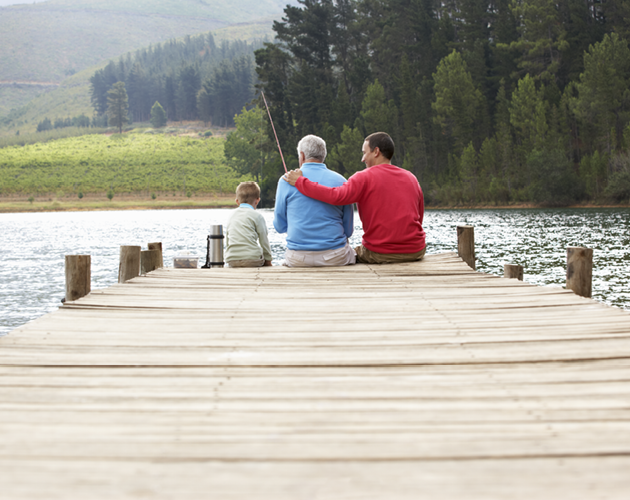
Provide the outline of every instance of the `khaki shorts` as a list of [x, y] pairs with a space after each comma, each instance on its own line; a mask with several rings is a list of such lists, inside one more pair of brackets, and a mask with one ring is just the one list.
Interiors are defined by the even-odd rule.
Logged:
[[425, 256], [426, 248], [417, 253], [405, 254], [385, 254], [374, 252], [366, 248], [362, 245], [355, 247], [355, 249], [357, 256], [357, 263], [376, 264], [411, 262], [420, 260]]
[[233, 268], [242, 267], [262, 267], [265, 262], [265, 258], [255, 259], [239, 260], [227, 262], [228, 266]]
[[355, 264], [356, 258], [354, 249], [346, 242], [345, 246], [334, 250], [314, 251], [297, 251], [288, 249], [285, 253], [285, 259], [283, 265], [290, 267], [313, 267], [336, 266], [342, 266]]

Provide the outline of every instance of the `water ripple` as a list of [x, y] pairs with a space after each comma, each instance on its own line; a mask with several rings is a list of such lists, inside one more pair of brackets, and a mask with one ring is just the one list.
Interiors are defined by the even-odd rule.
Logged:
[[[92, 258], [92, 289], [104, 288], [116, 283], [120, 245], [142, 245], [145, 249], [148, 242], [163, 241], [165, 265], [171, 265], [173, 257], [181, 251], [187, 250], [197, 254], [203, 262], [207, 234], [211, 224], [227, 224], [231, 209], [201, 210], [90, 212], [14, 214], [0, 214], [0, 335], [57, 308], [64, 293], [64, 255], [69, 254], [90, 254]], [[456, 226], [461, 223], [475, 226], [477, 270], [502, 276], [504, 263], [519, 263], [525, 267], [525, 281], [540, 285], [564, 285], [567, 246], [585, 246], [594, 249], [593, 298], [609, 304], [630, 310], [630, 209], [533, 209], [529, 210], [428, 210], [424, 219], [429, 253], [456, 251]], [[286, 237], [275, 232], [272, 225], [273, 210], [260, 210], [266, 218], [275, 265], [283, 259]], [[362, 233], [360, 222], [356, 216], [357, 226], [350, 244], [359, 244]]]

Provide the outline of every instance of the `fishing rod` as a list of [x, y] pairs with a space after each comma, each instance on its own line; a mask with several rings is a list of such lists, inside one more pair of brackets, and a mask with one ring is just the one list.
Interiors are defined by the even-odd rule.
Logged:
[[270, 112], [267, 102], [264, 95], [264, 93], [261, 89], [261, 94], [263, 98], [270, 121], [274, 134], [277, 144], [279, 152], [281, 157], [285, 172], [286, 173], [288, 172], [287, 169], [281, 148], [279, 142], [278, 138], [274, 125]]

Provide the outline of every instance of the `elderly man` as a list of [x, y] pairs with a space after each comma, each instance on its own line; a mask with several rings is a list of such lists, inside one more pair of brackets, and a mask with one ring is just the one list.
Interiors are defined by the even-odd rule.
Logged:
[[364, 231], [362, 245], [355, 248], [357, 255], [357, 262], [373, 264], [416, 261], [422, 259], [426, 251], [425, 233], [422, 227], [424, 210], [423, 194], [418, 181], [413, 174], [390, 163], [394, 153], [394, 143], [390, 136], [382, 131], [367, 136], [362, 149], [363, 155], [362, 160], [368, 168], [354, 174], [343, 186], [332, 188], [317, 184], [297, 170], [287, 173], [283, 178], [305, 195], [328, 203], [342, 205], [356, 202]]
[[[343, 206], [335, 206], [306, 197], [293, 187], [280, 178], [277, 188], [273, 224], [278, 233], [287, 233], [287, 247], [284, 264], [291, 267], [341, 266], [355, 263], [356, 254], [347, 242], [353, 231], [353, 207], [350, 203]], [[342, 185], [346, 180], [339, 174], [329, 170], [324, 163], [327, 152], [324, 140], [314, 135], [308, 135], [300, 140], [297, 148], [301, 172], [307, 178], [324, 186], [336, 187]]]

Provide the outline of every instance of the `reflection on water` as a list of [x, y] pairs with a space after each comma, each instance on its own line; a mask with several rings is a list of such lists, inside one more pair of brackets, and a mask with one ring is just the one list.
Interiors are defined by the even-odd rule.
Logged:
[[[117, 279], [119, 245], [142, 245], [145, 249], [148, 242], [163, 241], [165, 264], [171, 265], [173, 257], [181, 251], [187, 250], [197, 254], [204, 262], [207, 233], [211, 224], [227, 224], [231, 209], [201, 210], [90, 212], [12, 214], [0, 214], [0, 336], [28, 321], [57, 308], [64, 293], [64, 255], [69, 254], [90, 254], [92, 258], [92, 290], [113, 285]], [[474, 225], [478, 270], [502, 276], [504, 263], [516, 263], [525, 266], [525, 281], [541, 285], [565, 285], [566, 246], [586, 246], [594, 249], [593, 298], [630, 310], [630, 209], [534, 209], [530, 210], [451, 210], [427, 211], [424, 219], [429, 253], [456, 251], [456, 224]], [[261, 210], [267, 221], [275, 266], [282, 260], [286, 239], [272, 229], [272, 210]], [[357, 227], [350, 244], [358, 245], [362, 233], [360, 223], [356, 216]]]

